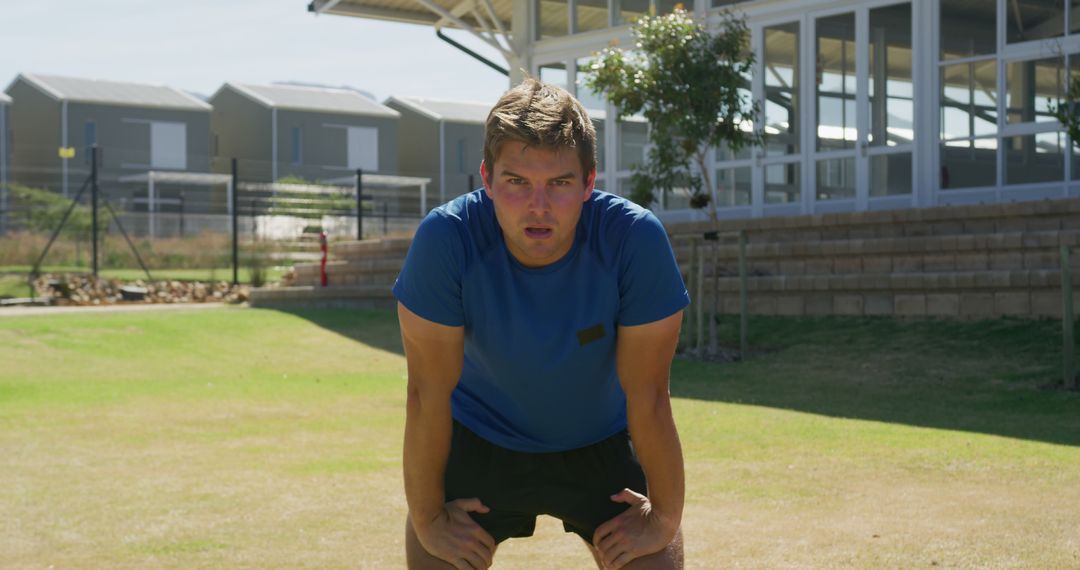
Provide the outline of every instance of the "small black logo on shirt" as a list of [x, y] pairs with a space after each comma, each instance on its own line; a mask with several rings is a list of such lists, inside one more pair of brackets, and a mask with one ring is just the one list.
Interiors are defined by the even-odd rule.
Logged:
[[599, 324], [583, 329], [577, 332], [577, 337], [580, 345], [583, 346], [589, 343], [600, 339], [605, 336], [604, 326], [602, 324]]

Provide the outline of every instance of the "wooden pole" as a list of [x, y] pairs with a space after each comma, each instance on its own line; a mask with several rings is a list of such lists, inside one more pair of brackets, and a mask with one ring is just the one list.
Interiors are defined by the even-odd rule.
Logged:
[[696, 340], [696, 353], [698, 357], [703, 356], [704, 346], [704, 316], [703, 312], [705, 303], [704, 300], [704, 262], [705, 252], [704, 247], [698, 249], [696, 239], [695, 242], [695, 249], [697, 249], [697, 265], [696, 286], [698, 299], [696, 305], [696, 323], [697, 327]]
[[749, 354], [748, 331], [748, 303], [746, 255], [747, 238], [744, 230], [739, 230], [739, 260], [738, 265], [740, 285], [740, 360], [746, 360]]
[[709, 323], [709, 349], [710, 353], [716, 355], [719, 351], [719, 343], [717, 327], [717, 317], [719, 310], [719, 304], [720, 300], [719, 291], [719, 275], [718, 268], [719, 240], [712, 242], [712, 294], [711, 313]]
[[1077, 389], [1075, 344], [1074, 337], [1074, 316], [1072, 295], [1073, 291], [1070, 266], [1070, 253], [1068, 245], [1060, 245], [1061, 265], [1061, 276], [1063, 303], [1062, 325], [1063, 329], [1063, 372], [1064, 388], [1069, 389]]

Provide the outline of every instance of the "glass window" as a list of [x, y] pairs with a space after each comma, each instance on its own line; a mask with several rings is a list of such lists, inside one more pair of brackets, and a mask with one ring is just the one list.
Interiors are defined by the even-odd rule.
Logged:
[[717, 207], [749, 206], [751, 202], [752, 167], [738, 167], [717, 170], [716, 179], [718, 202]]
[[869, 193], [870, 197], [905, 195], [910, 194], [912, 190], [912, 153], [893, 153], [871, 157], [869, 164], [869, 172], [870, 178]]
[[536, 0], [537, 24], [536, 37], [540, 39], [565, 36], [569, 33], [569, 11], [568, 0]]
[[559, 62], [547, 64], [540, 66], [539, 71], [540, 80], [546, 83], [558, 86], [564, 89], [568, 89], [568, 78], [567, 67], [565, 63]]
[[603, 94], [594, 91], [588, 88], [587, 83], [588, 79], [596, 73], [591, 70], [591, 58], [577, 59], [576, 86], [575, 93], [576, 97], [591, 114], [595, 111], [602, 111], [606, 109], [606, 100]]
[[293, 164], [300, 164], [302, 160], [302, 133], [300, 127], [292, 127], [291, 132], [291, 146], [292, 154], [291, 156]]
[[85, 123], [84, 136], [84, 146], [89, 147], [97, 143], [96, 132], [96, 123], [93, 121], [88, 121]]
[[1006, 8], [1006, 42], [1015, 43], [1064, 36], [1065, 20], [1065, 8], [1063, 0], [1008, 0]]
[[1005, 150], [1005, 184], [1022, 184], [1063, 181], [1064, 175], [1064, 135], [1059, 132], [1048, 132], [1032, 135], [1005, 138], [1003, 142]]
[[764, 169], [765, 181], [765, 204], [771, 204], [798, 203], [800, 192], [800, 163], [792, 163], [767, 165]]
[[649, 13], [649, 0], [614, 0], [617, 4], [617, 12], [618, 18], [617, 23], [622, 24], [635, 22], [640, 17]]
[[576, 0], [575, 5], [575, 32], [585, 32], [608, 28], [609, 11], [608, 0]]
[[976, 62], [942, 66], [941, 138], [945, 140], [977, 136], [996, 133], [997, 115], [997, 84], [996, 80], [997, 66], [996, 59]]
[[799, 55], [798, 51], [799, 35], [798, 22], [771, 27], [764, 29], [765, 54], [763, 65], [765, 94], [764, 115], [765, 147], [767, 155], [799, 154], [798, 124], [799, 120]]
[[971, 140], [947, 142], [941, 145], [941, 189], [946, 190], [951, 189], [993, 186], [997, 184], [997, 138], [984, 138]]
[[1038, 60], [1011, 62], [1006, 65], [1006, 94], [1007, 120], [1009, 124], [1056, 121], [1055, 117], [1050, 113], [1049, 106], [1064, 97], [1064, 67], [1061, 57]]
[[955, 59], [996, 53], [996, 20], [997, 0], [940, 0], [940, 17], [941, 59]]
[[822, 201], [842, 199], [853, 199], [855, 195], [855, 161], [854, 157], [823, 160], [817, 162], [816, 191], [816, 199]]
[[618, 138], [619, 142], [618, 153], [618, 170], [630, 170], [636, 165], [643, 163], [645, 158], [645, 149], [648, 139], [648, 125], [644, 120], [633, 117], [618, 121]]
[[870, 109], [869, 122], [869, 145], [874, 146], [892, 146], [911, 143], [913, 139], [913, 123], [914, 117], [912, 76], [911, 5], [907, 3], [869, 10], [869, 65], [868, 88]]
[[606, 101], [602, 95], [590, 90], [587, 86], [587, 78], [593, 74], [590, 67], [592, 59], [586, 58], [577, 60], [576, 85], [576, 97], [586, 110], [596, 130], [597, 142], [597, 166], [598, 172], [603, 172], [606, 166], [604, 133], [606, 114]]
[[687, 4], [692, 6], [692, 1], [688, 2], [683, 0], [654, 0], [655, 6], [655, 11], [656, 15], [662, 15], [669, 14], [675, 11], [676, 6], [683, 6], [686, 11], [692, 11], [692, 7], [689, 9], [686, 8]]
[[716, 8], [730, 5], [735, 4], [742, 1], [747, 1], [745, 0], [711, 0], [711, 7]]
[[854, 148], [857, 133], [855, 111], [856, 80], [855, 17], [854, 12], [816, 20], [816, 82], [817, 124], [816, 137], [818, 150], [829, 150]]

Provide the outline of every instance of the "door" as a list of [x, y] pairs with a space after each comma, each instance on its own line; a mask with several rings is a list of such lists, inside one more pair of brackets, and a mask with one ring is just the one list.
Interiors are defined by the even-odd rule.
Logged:
[[912, 8], [910, 2], [859, 8], [851, 11], [811, 16], [813, 28], [813, 84], [810, 88], [813, 104], [812, 161], [814, 194], [812, 198], [813, 211], [867, 210], [872, 202], [911, 195], [914, 118], [912, 71]]

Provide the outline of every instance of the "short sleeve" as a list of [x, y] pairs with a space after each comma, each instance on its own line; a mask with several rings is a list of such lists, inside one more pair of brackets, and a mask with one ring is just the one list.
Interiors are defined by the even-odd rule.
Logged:
[[620, 257], [619, 279], [620, 302], [617, 322], [621, 326], [631, 326], [644, 324], [663, 319], [686, 307], [691, 301], [666, 233], [660, 221], [650, 212], [645, 212], [630, 225]]
[[453, 219], [434, 209], [423, 219], [416, 232], [406, 257], [404, 265], [393, 287], [393, 295], [412, 312], [427, 320], [449, 326], [463, 326], [465, 322], [461, 291], [461, 281], [464, 263], [464, 242]]

